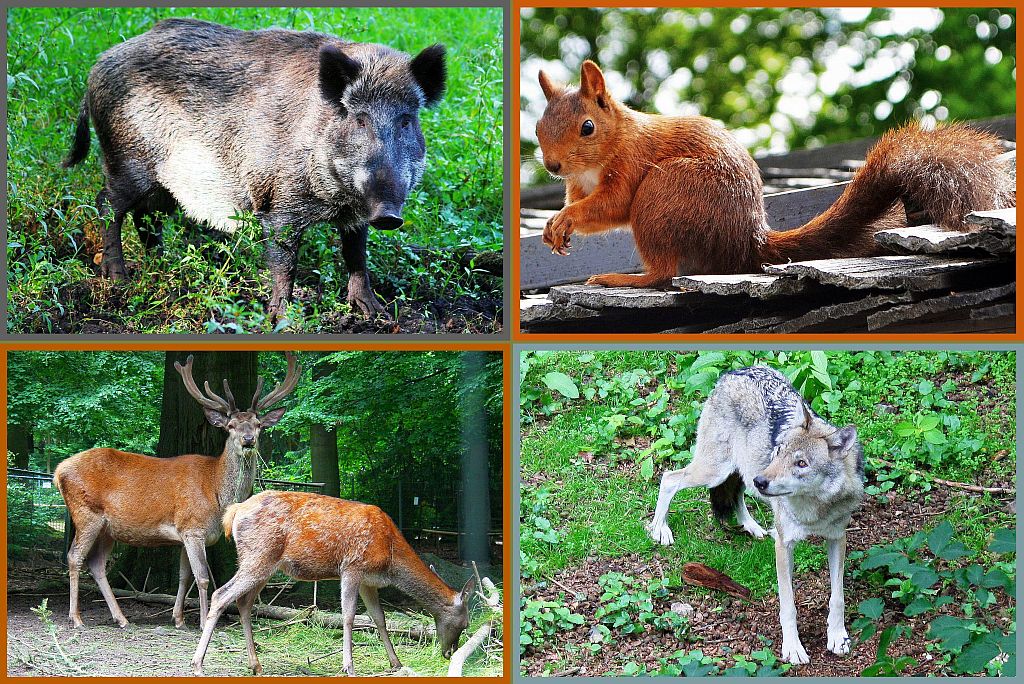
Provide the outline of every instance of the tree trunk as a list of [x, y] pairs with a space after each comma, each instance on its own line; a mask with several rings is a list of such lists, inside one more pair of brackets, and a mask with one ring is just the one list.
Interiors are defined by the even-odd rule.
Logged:
[[21, 423], [13, 424], [8, 422], [7, 450], [13, 454], [13, 467], [24, 469], [28, 469], [30, 456], [33, 449], [33, 439], [32, 426], [29, 424]]
[[[339, 458], [336, 425], [326, 427], [318, 424], [311, 424], [310, 429], [310, 453], [313, 481], [326, 483], [322, 493], [335, 497], [340, 497], [340, 481]], [[315, 383], [331, 375], [335, 369], [335, 365], [322, 362], [316, 365], [313, 374]]]
[[313, 423], [310, 427], [310, 452], [313, 481], [326, 483], [321, 493], [335, 497], [340, 497], [340, 478], [338, 454], [337, 433], [334, 427], [328, 429]]
[[[157, 457], [168, 457], [191, 453], [216, 456], [222, 453], [226, 440], [226, 432], [208, 423], [201, 407], [188, 393], [174, 365], [176, 360], [184, 364], [190, 352], [169, 352], [165, 356], [160, 432], [156, 452]], [[193, 377], [200, 389], [207, 380], [214, 392], [223, 396], [223, 379], [227, 378], [238, 404], [247, 409], [256, 387], [258, 368], [258, 352], [248, 352], [194, 352]], [[177, 589], [180, 546], [160, 548], [127, 547], [109, 576], [115, 584], [125, 587], [121, 573], [140, 591], [145, 581], [147, 591], [163, 590], [173, 592]], [[214, 583], [219, 586], [228, 580], [235, 570], [235, 552], [232, 544], [223, 538], [206, 550]]]
[[464, 404], [462, 408], [462, 439], [460, 516], [460, 558], [464, 561], [474, 561], [479, 564], [490, 565], [489, 537], [490, 515], [488, 451], [485, 397], [483, 385], [485, 355], [478, 352], [462, 352], [461, 357]]

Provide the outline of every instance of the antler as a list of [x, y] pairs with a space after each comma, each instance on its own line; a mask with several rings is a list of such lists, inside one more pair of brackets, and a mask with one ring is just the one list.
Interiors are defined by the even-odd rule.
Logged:
[[255, 413], [261, 413], [293, 392], [301, 375], [301, 370], [297, 363], [296, 356], [291, 352], [285, 352], [288, 363], [288, 367], [285, 379], [260, 400], [259, 396], [263, 385], [263, 377], [259, 378], [257, 387], [250, 410]]
[[218, 411], [227, 415], [235, 411], [233, 398], [227, 387], [227, 380], [224, 381], [226, 393], [233, 401], [229, 402], [212, 392], [208, 382], [203, 383], [208, 396], [204, 396], [197, 387], [192, 375], [193, 356], [190, 354], [187, 358], [184, 366], [175, 360], [174, 366], [181, 376], [187, 391], [198, 403], [206, 408]]

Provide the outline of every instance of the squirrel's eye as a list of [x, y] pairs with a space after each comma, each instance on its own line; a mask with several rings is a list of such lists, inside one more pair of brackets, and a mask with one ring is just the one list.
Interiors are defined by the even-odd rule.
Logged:
[[802, 459], [797, 461], [796, 465], [801, 468], [806, 468], [808, 465], [806, 461]]
[[593, 134], [595, 130], [594, 124], [590, 119], [584, 121], [581, 128], [581, 136], [589, 136]]

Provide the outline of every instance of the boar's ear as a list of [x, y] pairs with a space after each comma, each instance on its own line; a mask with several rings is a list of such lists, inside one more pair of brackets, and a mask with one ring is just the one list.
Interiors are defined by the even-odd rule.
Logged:
[[344, 53], [337, 44], [326, 44], [321, 47], [319, 54], [319, 80], [321, 91], [325, 99], [334, 102], [339, 102], [347, 86], [356, 79], [361, 68], [359, 63]]
[[445, 89], [446, 74], [445, 55], [445, 46], [441, 44], [436, 44], [423, 49], [410, 63], [410, 69], [417, 83], [423, 91], [427, 108], [433, 105], [439, 101]]

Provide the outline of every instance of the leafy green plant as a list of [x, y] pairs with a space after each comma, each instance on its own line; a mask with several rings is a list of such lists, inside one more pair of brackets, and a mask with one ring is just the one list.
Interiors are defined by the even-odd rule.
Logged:
[[529, 599], [524, 596], [521, 600], [520, 609], [520, 649], [521, 653], [529, 647], [542, 645], [546, 640], [560, 631], [569, 630], [583, 624], [585, 620], [583, 616], [573, 613], [561, 603], [553, 601], [541, 601]]

